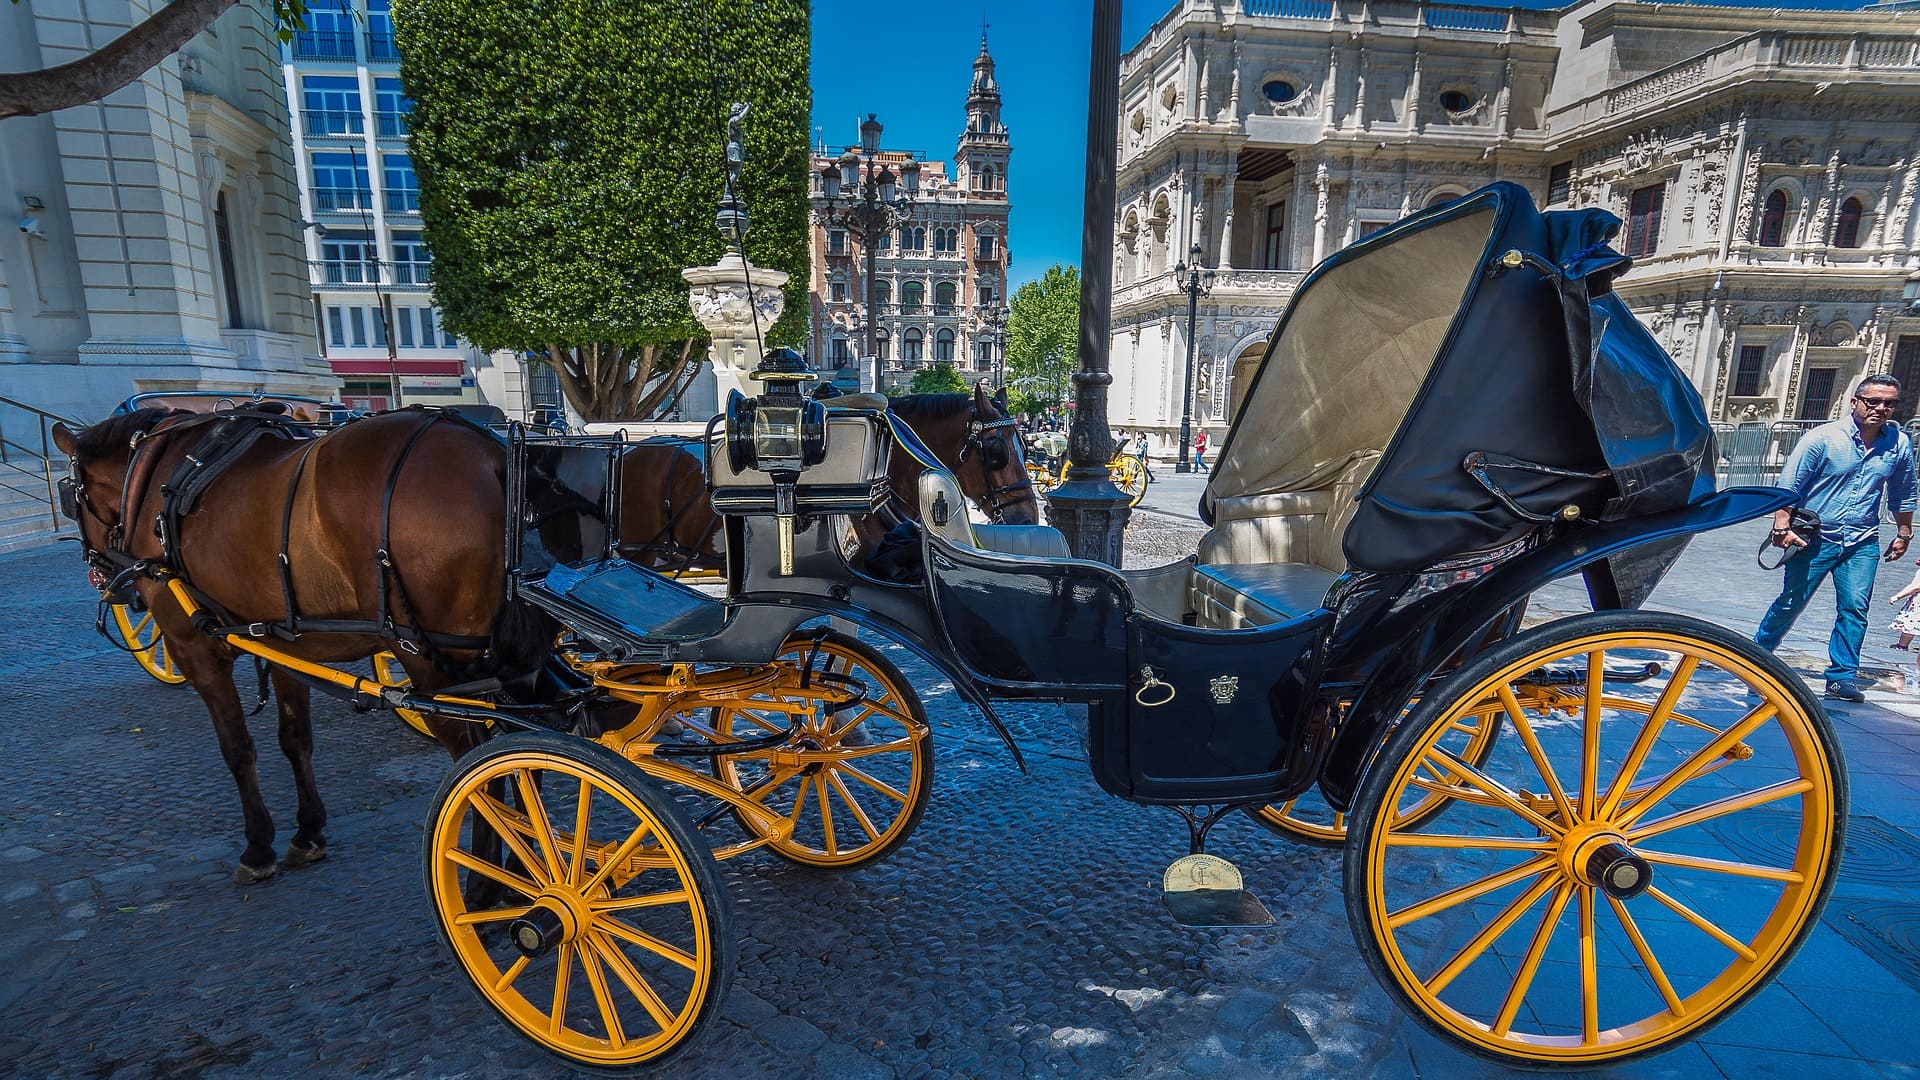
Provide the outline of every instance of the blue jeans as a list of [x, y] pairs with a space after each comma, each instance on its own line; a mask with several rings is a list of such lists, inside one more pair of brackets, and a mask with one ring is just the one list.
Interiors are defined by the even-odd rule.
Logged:
[[1753, 640], [1771, 652], [1776, 649], [1823, 580], [1831, 573], [1836, 591], [1837, 618], [1829, 642], [1830, 665], [1824, 676], [1829, 682], [1855, 679], [1866, 626], [1866, 618], [1879, 562], [1879, 544], [1872, 538], [1844, 548], [1836, 542], [1820, 539], [1785, 563], [1783, 589], [1763, 618]]

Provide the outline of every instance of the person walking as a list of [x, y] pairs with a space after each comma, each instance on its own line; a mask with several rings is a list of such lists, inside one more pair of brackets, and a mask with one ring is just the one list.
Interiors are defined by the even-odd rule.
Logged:
[[1157, 478], [1153, 474], [1150, 467], [1148, 455], [1149, 451], [1149, 443], [1146, 435], [1143, 431], [1138, 433], [1132, 449], [1146, 477], [1147, 482], [1155, 482]]
[[1202, 429], [1195, 434], [1193, 442], [1193, 461], [1194, 471], [1199, 474], [1207, 474], [1209, 470], [1204, 460], [1204, 456], [1208, 446], [1208, 436], [1206, 430]]
[[1825, 696], [1854, 703], [1865, 700], [1856, 680], [1869, 603], [1879, 561], [1878, 532], [1883, 492], [1898, 529], [1884, 556], [1890, 562], [1904, 557], [1912, 537], [1916, 495], [1915, 459], [1910, 439], [1892, 420], [1901, 392], [1898, 381], [1890, 375], [1870, 375], [1861, 381], [1850, 400], [1850, 415], [1809, 430], [1794, 447], [1783, 468], [1779, 484], [1796, 492], [1800, 506], [1820, 515], [1819, 533], [1810, 543], [1789, 530], [1789, 509], [1775, 512], [1771, 542], [1789, 551], [1781, 593], [1763, 617], [1753, 640], [1765, 649], [1775, 650], [1822, 582], [1831, 574], [1835, 585], [1837, 616], [1830, 638]]

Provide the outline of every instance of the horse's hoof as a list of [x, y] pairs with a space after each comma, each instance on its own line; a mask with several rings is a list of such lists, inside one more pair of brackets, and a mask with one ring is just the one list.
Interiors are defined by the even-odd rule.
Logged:
[[287, 869], [298, 869], [324, 860], [328, 852], [327, 845], [323, 842], [308, 846], [291, 842], [282, 860], [282, 866]]
[[245, 886], [255, 884], [266, 880], [274, 876], [279, 868], [279, 863], [270, 863], [263, 867], [255, 868], [243, 863], [236, 867], [233, 877], [235, 885]]

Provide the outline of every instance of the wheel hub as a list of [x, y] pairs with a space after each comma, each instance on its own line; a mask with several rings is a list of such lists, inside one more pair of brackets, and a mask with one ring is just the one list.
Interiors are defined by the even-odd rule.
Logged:
[[1627, 900], [1641, 895], [1651, 886], [1653, 877], [1651, 864], [1632, 850], [1623, 836], [1602, 823], [1578, 827], [1569, 832], [1562, 842], [1558, 853], [1561, 870], [1569, 878], [1585, 886], [1597, 888], [1616, 899]]
[[509, 922], [508, 933], [515, 947], [528, 958], [537, 958], [561, 943], [573, 941], [590, 921], [584, 897], [574, 890], [554, 887], [538, 897], [527, 913]]

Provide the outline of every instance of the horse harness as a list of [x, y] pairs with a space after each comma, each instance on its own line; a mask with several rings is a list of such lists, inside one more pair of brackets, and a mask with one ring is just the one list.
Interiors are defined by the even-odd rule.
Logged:
[[[1004, 524], [1004, 508], [1029, 499], [1036, 499], [1030, 477], [1012, 484], [994, 485], [992, 475], [995, 470], [1006, 468], [1009, 461], [1008, 444], [1018, 445], [1017, 436], [1001, 436], [989, 444], [986, 433], [999, 429], [1016, 429], [1019, 423], [1009, 415], [995, 420], [981, 420], [977, 405], [968, 404], [967, 435], [961, 446], [957, 464], [963, 467], [970, 457], [978, 457], [987, 513], [993, 524]], [[997, 448], [1001, 459], [997, 465], [990, 459], [990, 446]], [[927, 468], [945, 468], [936, 461], [920, 461]], [[1024, 492], [1024, 497], [1002, 498]], [[894, 493], [892, 498], [901, 499], [900, 494]], [[902, 437], [894, 430], [896, 441]], [[906, 447], [911, 455], [912, 448]]]
[[[107, 550], [85, 549], [93, 583], [102, 590], [102, 633], [106, 603], [134, 601], [130, 586], [137, 577], [176, 578], [189, 589], [202, 609], [195, 626], [218, 639], [232, 634], [295, 641], [304, 633], [372, 634], [394, 641], [397, 647], [445, 667], [444, 650], [487, 650], [491, 637], [448, 634], [420, 629], [418, 614], [391, 553], [391, 508], [400, 473], [419, 440], [436, 424], [451, 419], [494, 437], [489, 430], [449, 411], [414, 406], [432, 415], [407, 438], [389, 471], [382, 494], [375, 620], [303, 619], [297, 609], [289, 552], [295, 502], [308, 464], [322, 439], [307, 425], [291, 421], [284, 414], [241, 409], [196, 415], [169, 426], [165, 416], [156, 427], [132, 435], [118, 522], [108, 523], [87, 497], [78, 460], [70, 461], [69, 476], [60, 481], [63, 513], [77, 522], [83, 510], [106, 530]], [[255, 445], [268, 438], [304, 443], [283, 505], [277, 565], [286, 616], [280, 620], [241, 622], [191, 584], [180, 545], [181, 525], [215, 483]], [[129, 552], [125, 526], [144, 503], [166, 444], [189, 430], [214, 424], [214, 429], [181, 458], [160, 488], [160, 506], [152, 528], [162, 547], [159, 559], [138, 559]], [[407, 622], [394, 619], [391, 601], [397, 599]]]

